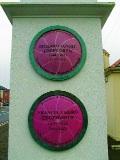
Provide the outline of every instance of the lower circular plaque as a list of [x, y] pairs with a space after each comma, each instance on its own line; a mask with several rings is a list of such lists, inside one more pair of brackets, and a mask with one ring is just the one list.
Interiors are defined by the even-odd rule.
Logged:
[[32, 136], [39, 144], [48, 149], [59, 151], [61, 150], [65, 150], [70, 148], [77, 144], [83, 137], [86, 131], [88, 122], [87, 113], [83, 104], [78, 98], [70, 93], [63, 91], [52, 91], [47, 93], [46, 93], [38, 98], [34, 103], [31, 108], [29, 113], [29, 117], [28, 119], [30, 131]]

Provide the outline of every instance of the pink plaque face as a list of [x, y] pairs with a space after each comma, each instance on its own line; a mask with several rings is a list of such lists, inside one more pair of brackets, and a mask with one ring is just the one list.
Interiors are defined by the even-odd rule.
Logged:
[[61, 26], [52, 26], [42, 30], [36, 35], [31, 44], [30, 49], [30, 57], [31, 63], [33, 67], [37, 72], [38, 73], [45, 77], [49, 79], [56, 80], [62, 80], [70, 78], [79, 72], [79, 71], [83, 66], [85, 62], [86, 56], [86, 48], [83, 39], [76, 32], [69, 28]]
[[35, 46], [34, 53], [35, 59], [37, 64], [44, 70], [49, 73], [56, 74], [64, 74], [73, 70], [77, 65], [80, 61], [81, 57], [81, 47], [79, 41], [70, 33], [65, 31], [59, 30], [53, 30], [55, 31], [50, 31], [46, 33], [41, 37], [38, 40]]
[[30, 122], [32, 126], [32, 130], [33, 130], [37, 139], [43, 146], [47, 146], [49, 149], [60, 150], [67, 149], [71, 147], [71, 145], [72, 145], [76, 144], [79, 139], [81, 139], [81, 134], [83, 134], [84, 124], [84, 115], [82, 107], [83, 107], [82, 104], [77, 103], [69, 97], [68, 97], [64, 95], [58, 95], [53, 95], [49, 96], [44, 99], [42, 97], [42, 100], [38, 101], [37, 102], [34, 107], [34, 110], [32, 110], [32, 121]]

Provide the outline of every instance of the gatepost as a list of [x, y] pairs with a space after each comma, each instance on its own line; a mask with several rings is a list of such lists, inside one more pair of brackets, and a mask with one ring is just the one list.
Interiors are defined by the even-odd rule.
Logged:
[[85, 0], [65, 1], [47, 0], [44, 2], [40, 0], [24, 0], [18, 3], [2, 3], [2, 6], [13, 26], [12, 52], [11, 65], [11, 97], [9, 121], [9, 160], [74, 160], [108, 160], [107, 141], [106, 114], [105, 97], [104, 76], [102, 51], [101, 32], [101, 28], [104, 24], [114, 5], [113, 3], [99, 3], [95, 0]]

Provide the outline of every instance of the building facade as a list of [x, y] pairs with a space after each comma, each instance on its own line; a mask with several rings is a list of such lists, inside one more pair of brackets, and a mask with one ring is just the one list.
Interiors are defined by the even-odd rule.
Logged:
[[9, 100], [10, 90], [2, 86], [0, 86], [0, 107], [2, 107], [8, 105], [9, 105]]
[[114, 64], [110, 66], [109, 63], [109, 53], [104, 50], [104, 60], [105, 66], [104, 64], [105, 69], [105, 73], [106, 89], [106, 95], [107, 105], [108, 121], [108, 135], [117, 141], [120, 141], [120, 59], [114, 63]]

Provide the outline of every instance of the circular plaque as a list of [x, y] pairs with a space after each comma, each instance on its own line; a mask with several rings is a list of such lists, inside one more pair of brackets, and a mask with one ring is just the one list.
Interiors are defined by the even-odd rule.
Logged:
[[77, 144], [83, 137], [86, 131], [88, 122], [87, 113], [84, 106], [80, 100], [78, 98], [71, 94], [67, 92], [63, 91], [51, 91], [39, 97], [34, 103], [29, 113], [29, 117], [28, 119], [30, 131], [33, 138], [41, 145], [48, 149], [59, 151], [61, 150], [65, 150], [70, 148]]
[[72, 77], [80, 71], [80, 70], [83, 66], [85, 62], [86, 56], [86, 49], [85, 44], [82, 38], [76, 32], [69, 28], [61, 26], [53, 26], [46, 28], [41, 31], [36, 35], [32, 41], [30, 48], [30, 60], [33, 67], [37, 72], [38, 73], [45, 77], [49, 79], [56, 80], [64, 80]]

